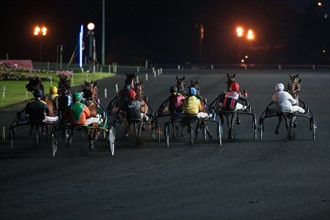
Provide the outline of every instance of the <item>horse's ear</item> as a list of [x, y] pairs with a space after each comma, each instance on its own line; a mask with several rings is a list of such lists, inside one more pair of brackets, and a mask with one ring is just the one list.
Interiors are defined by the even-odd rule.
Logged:
[[198, 84], [198, 80], [196, 80], [196, 84]]
[[176, 76], [176, 79], [179, 80], [178, 76]]
[[141, 79], [140, 83], [141, 85], [143, 81]]
[[289, 76], [291, 79], [293, 77], [290, 73]]
[[229, 78], [229, 73], [227, 73], [227, 77]]
[[185, 80], [185, 76], [183, 76], [183, 80]]
[[96, 80], [94, 83], [94, 86], [98, 85], [97, 84]]
[[235, 75], [237, 74], [233, 74], [233, 77], [237, 76]]

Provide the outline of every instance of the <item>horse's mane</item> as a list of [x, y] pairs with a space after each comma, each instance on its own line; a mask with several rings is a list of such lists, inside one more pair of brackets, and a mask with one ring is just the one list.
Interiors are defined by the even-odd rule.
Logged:
[[36, 78], [31, 78], [27, 84], [26, 83], [26, 87], [27, 91], [31, 91], [31, 92], [35, 90], [40, 89], [44, 94], [44, 86], [42, 82], [41, 78], [39, 78], [39, 76], [34, 77]]

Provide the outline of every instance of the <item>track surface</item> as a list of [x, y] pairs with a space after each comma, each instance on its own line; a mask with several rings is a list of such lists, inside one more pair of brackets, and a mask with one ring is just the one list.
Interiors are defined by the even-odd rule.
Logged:
[[[283, 123], [278, 135], [274, 134], [277, 119], [265, 121], [265, 132], [263, 141], [253, 139], [252, 130], [249, 121], [242, 118], [242, 124], [235, 127], [235, 140], [229, 141], [226, 135], [226, 125], [223, 147], [218, 147], [214, 141], [200, 141], [191, 147], [188, 143], [188, 138], [182, 138], [175, 143], [171, 142], [170, 148], [166, 148], [163, 139], [160, 145], [152, 141], [148, 130], [143, 133], [143, 145], [136, 146], [133, 138], [126, 139], [118, 134], [115, 157], [109, 155], [105, 141], [101, 140], [96, 144], [96, 152], [88, 152], [86, 143], [82, 140], [77, 140], [73, 146], [82, 146], [82, 150], [70, 158], [69, 150], [61, 145], [55, 158], [50, 157], [50, 145], [43, 139], [38, 149], [34, 149], [32, 138], [28, 136], [27, 128], [21, 127], [13, 150], [9, 150], [8, 141], [0, 143], [0, 219], [7, 219], [191, 219], [330, 219], [330, 157], [329, 142], [330, 88], [329, 71], [308, 71], [294, 70], [290, 71], [254, 70], [223, 71], [219, 70], [207, 71], [164, 71], [163, 75], [155, 77], [149, 75], [149, 81], [145, 81], [144, 73], [140, 73], [140, 80], [144, 81], [145, 93], [149, 98], [152, 108], [157, 109], [160, 103], [167, 98], [170, 86], [176, 83], [175, 76], [185, 75], [188, 83], [192, 80], [198, 80], [201, 87], [202, 95], [211, 101], [225, 89], [226, 73], [235, 73], [241, 88], [249, 91], [249, 100], [258, 118], [270, 101], [276, 82], [288, 83], [288, 74], [300, 73], [302, 89], [299, 97], [310, 106], [318, 125], [315, 142], [306, 121], [298, 121], [298, 126], [295, 130], [295, 140], [289, 142]], [[116, 83], [122, 88], [124, 80], [124, 74], [98, 82], [102, 104], [106, 106], [111, 97], [105, 99], [103, 89], [106, 88], [113, 98]], [[15, 117], [15, 112], [21, 110], [24, 103], [0, 109], [1, 127], [5, 126], [7, 131], [10, 124]]]

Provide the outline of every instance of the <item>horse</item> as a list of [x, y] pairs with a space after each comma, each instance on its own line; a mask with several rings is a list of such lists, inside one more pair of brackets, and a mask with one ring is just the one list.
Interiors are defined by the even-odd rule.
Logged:
[[[84, 81], [83, 89], [82, 92], [84, 93], [85, 103], [88, 108], [90, 111], [90, 117], [98, 117], [98, 107], [97, 103], [99, 103], [98, 94], [97, 82], [92, 81], [90, 82]], [[91, 125], [95, 128], [90, 131], [90, 136], [92, 140], [96, 140], [99, 134], [100, 130], [98, 128], [97, 130], [98, 124], [99, 123], [92, 123]]]
[[[199, 100], [200, 99], [202, 107], [202, 111], [206, 110], [206, 99], [204, 99], [201, 95], [201, 89], [197, 80], [195, 81], [191, 80], [189, 88], [193, 87], [194, 88], [195, 88], [197, 93], [196, 96]], [[209, 137], [212, 138], [212, 136], [210, 132], [208, 127], [205, 122], [201, 123], [201, 121], [198, 121], [196, 132], [196, 138], [198, 134], [200, 129], [203, 129], [205, 126], [205, 129]]]
[[44, 86], [42, 82], [41, 78], [39, 78], [39, 76], [34, 77], [36, 78], [31, 78], [27, 84], [26, 83], [26, 87], [27, 91], [29, 91], [33, 92], [35, 90], [40, 89], [44, 95]]
[[181, 78], [180, 79], [177, 75], [176, 78], [177, 82], [176, 85], [178, 89], [178, 92], [182, 94], [186, 94], [185, 87], [186, 83], [185, 80], [185, 76], [184, 76]]
[[[287, 91], [295, 100], [297, 105], [299, 105], [299, 93], [301, 88], [300, 84], [301, 80], [299, 76], [299, 74], [293, 75], [289, 74], [290, 79], [289, 80], [287, 86]], [[279, 118], [278, 123], [275, 130], [275, 134], [278, 134], [279, 132], [279, 127], [282, 121], [282, 115], [280, 115]], [[289, 129], [288, 120], [288, 115], [287, 113], [283, 113], [283, 116], [286, 122], [286, 128]], [[298, 126], [297, 125], [296, 116], [292, 116], [293, 126], [294, 127]]]
[[98, 103], [99, 102], [98, 97], [98, 93], [97, 82], [92, 81], [90, 82], [85, 81], [84, 83], [82, 92], [84, 93], [85, 103], [88, 108], [89, 108], [91, 115], [91, 117], [96, 117], [97, 115], [97, 107], [96, 103]]
[[227, 81], [225, 82], [227, 85], [227, 90], [225, 91], [230, 91], [230, 87], [232, 83], [233, 84], [235, 81], [236, 83], [236, 77], [235, 79], [236, 75], [236, 74], [229, 75], [227, 72]]
[[58, 106], [59, 116], [62, 118], [67, 118], [65, 117], [67, 110], [68, 112], [68, 107], [71, 103], [71, 92], [70, 79], [67, 78], [69, 77], [63, 77], [59, 76], [60, 81], [58, 83]]
[[148, 112], [148, 97], [144, 96], [143, 91], [144, 87], [142, 85], [142, 81], [138, 82], [140, 83], [134, 83], [134, 90], [136, 93], [136, 99], [140, 101], [145, 104], [141, 107], [141, 112], [145, 114], [149, 113]]
[[[235, 120], [236, 122], [236, 124], [241, 124], [239, 116], [235, 111], [229, 112], [220, 110], [222, 109], [222, 106], [219, 106], [220, 111], [219, 114], [221, 118], [221, 122], [224, 123], [223, 115], [224, 117], [225, 115], [226, 119], [227, 125], [229, 129], [229, 138], [233, 140], [232, 131]], [[230, 91], [230, 88], [232, 84], [236, 82], [236, 74], [231, 74], [227, 73], [226, 75], [227, 77], [227, 81], [224, 83], [227, 84], [227, 90], [223, 92], [219, 95], [217, 99], [218, 99], [217, 103], [218, 105], [222, 104], [224, 98], [226, 93]], [[245, 90], [243, 90], [243, 94], [239, 91], [238, 91], [242, 96], [247, 97], [247, 91]], [[247, 106], [248, 105], [247, 100], [244, 104]], [[231, 119], [228, 118], [231, 116]]]
[[301, 79], [299, 78], [299, 74], [293, 75], [289, 74], [290, 79], [289, 80], [287, 86], [287, 90], [292, 96], [296, 101], [298, 105], [299, 103], [299, 94], [301, 86], [300, 85]]
[[[127, 91], [130, 89], [134, 89], [135, 80], [136, 78], [136, 74], [134, 73], [126, 73], [126, 77], [125, 81], [124, 88], [122, 89], [118, 92], [115, 104], [115, 108], [118, 109], [122, 108], [124, 104], [126, 99]], [[109, 106], [108, 107], [109, 109]]]

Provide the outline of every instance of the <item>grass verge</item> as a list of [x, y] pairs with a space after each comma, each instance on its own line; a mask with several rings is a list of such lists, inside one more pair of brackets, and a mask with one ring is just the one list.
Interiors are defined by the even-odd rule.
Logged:
[[[0, 83], [1, 92], [0, 101], [0, 108], [6, 107], [6, 106], [24, 101], [31, 99], [33, 97], [31, 92], [26, 92], [25, 85], [29, 82], [22, 80], [17, 81], [13, 80], [2, 80]], [[73, 76], [70, 77], [72, 87], [76, 86], [81, 85], [86, 81], [94, 81], [113, 76], [115, 75], [112, 73], [104, 73], [73, 73]], [[52, 85], [57, 86], [59, 79], [56, 74], [44, 73], [33, 74], [35, 75], [44, 76], [49, 76], [53, 79], [50, 81], [43, 81], [44, 86], [45, 90], [45, 93], [48, 93], [49, 89]]]

